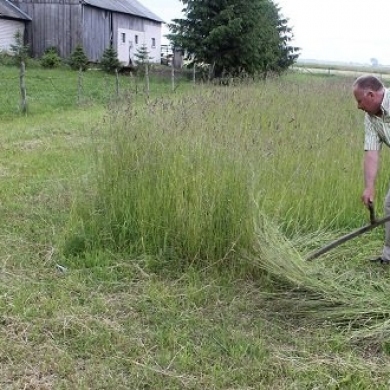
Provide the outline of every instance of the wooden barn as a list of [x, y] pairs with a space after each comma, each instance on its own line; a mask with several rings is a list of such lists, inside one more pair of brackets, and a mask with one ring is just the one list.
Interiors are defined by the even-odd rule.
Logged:
[[15, 33], [20, 32], [24, 38], [27, 23], [28, 24], [31, 20], [31, 18], [17, 7], [16, 8], [15, 4], [7, 0], [0, 0], [0, 51], [9, 52], [11, 45], [15, 43]]
[[145, 44], [152, 58], [151, 62], [160, 62], [161, 50], [162, 20], [136, 0], [17, 0], [13, 0], [14, 4], [33, 20], [27, 27], [27, 41], [31, 48], [33, 57], [40, 57], [48, 47], [55, 47], [63, 58], [68, 58], [78, 44], [82, 45], [85, 53], [92, 62], [98, 62], [102, 57], [104, 50], [112, 44], [117, 51], [119, 60], [125, 65], [134, 60], [134, 55], [139, 47]]

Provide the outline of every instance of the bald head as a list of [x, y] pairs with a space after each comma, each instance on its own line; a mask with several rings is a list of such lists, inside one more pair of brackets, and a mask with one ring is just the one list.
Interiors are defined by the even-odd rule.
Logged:
[[384, 97], [385, 89], [384, 85], [377, 77], [370, 75], [364, 75], [357, 78], [353, 84], [353, 93], [358, 105], [358, 108], [364, 111], [368, 114], [372, 116], [381, 114], [381, 105]]
[[358, 77], [353, 84], [353, 89], [358, 88], [364, 90], [379, 91], [383, 89], [384, 87], [383, 83], [376, 77], [371, 75], [365, 75]]

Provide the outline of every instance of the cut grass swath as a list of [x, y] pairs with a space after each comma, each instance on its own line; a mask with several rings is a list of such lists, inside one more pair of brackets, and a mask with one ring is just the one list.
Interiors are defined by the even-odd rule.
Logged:
[[254, 253], [250, 259], [253, 263], [269, 274], [274, 282], [274, 291], [264, 294], [265, 298], [272, 302], [272, 312], [277, 315], [303, 320], [317, 324], [341, 326], [348, 330], [349, 338], [361, 340], [370, 340], [376, 343], [383, 343], [390, 332], [390, 304], [388, 298], [390, 287], [388, 280], [377, 281], [365, 272], [355, 267], [339, 267], [334, 263], [329, 265], [329, 261], [307, 262], [295, 246], [293, 241], [288, 240], [272, 222], [265, 216], [261, 214], [256, 229], [256, 241], [254, 247]]

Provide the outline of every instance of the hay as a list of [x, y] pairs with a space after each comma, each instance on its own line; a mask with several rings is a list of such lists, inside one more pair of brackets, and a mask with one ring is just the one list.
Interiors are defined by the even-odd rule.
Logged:
[[[377, 343], [383, 343], [390, 334], [390, 303], [388, 295], [390, 291], [390, 285], [386, 279], [376, 280], [367, 276], [366, 272], [357, 272], [356, 267], [347, 266], [341, 267], [330, 266], [327, 260], [307, 262], [299, 249], [303, 247], [307, 248], [312, 245], [311, 241], [314, 236], [308, 237], [306, 241], [300, 237], [299, 248], [294, 241], [288, 239], [281, 233], [280, 229], [265, 216], [261, 215], [256, 225], [256, 240], [253, 253], [250, 257], [250, 261], [269, 275], [274, 282], [273, 291], [262, 294], [267, 301], [271, 302], [270, 309], [274, 314], [306, 321], [317, 324], [328, 324], [345, 327], [349, 331], [349, 338], [356, 340], [370, 340]], [[315, 235], [318, 242], [321, 233]]]

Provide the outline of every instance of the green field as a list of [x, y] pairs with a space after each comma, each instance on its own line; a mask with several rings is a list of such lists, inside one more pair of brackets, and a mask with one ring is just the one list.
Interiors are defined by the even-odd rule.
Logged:
[[[78, 74], [62, 70], [27, 69], [28, 114], [18, 112], [18, 70], [4, 65], [0, 70], [3, 79], [0, 136], [1, 209], [0, 274], [0, 389], [232, 389], [389, 389], [390, 370], [390, 305], [388, 299], [390, 268], [369, 264], [366, 259], [381, 252], [383, 229], [377, 229], [338, 248], [314, 262], [305, 262], [305, 254], [366, 223], [369, 216], [359, 200], [363, 187], [362, 164], [363, 114], [357, 111], [351, 92], [352, 77], [291, 74], [265, 81], [227, 86], [196, 85], [182, 79], [174, 93], [169, 80], [153, 79], [149, 99], [142, 93], [142, 81], [121, 76], [119, 92], [115, 77], [92, 71], [83, 77], [83, 94], [78, 93]], [[378, 215], [382, 214], [382, 201], [388, 185], [389, 154], [384, 152], [375, 203]]]
[[318, 63], [307, 61], [302, 61], [294, 65], [294, 70], [306, 74], [325, 74], [329, 76], [336, 75], [342, 75], [352, 77], [356, 77], [363, 74], [373, 74], [387, 81], [390, 77], [390, 66], [384, 66], [380, 65], [376, 66], [345, 64], [334, 64]]

